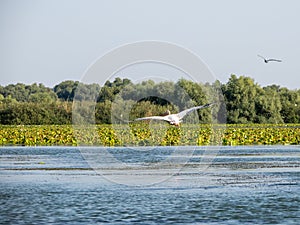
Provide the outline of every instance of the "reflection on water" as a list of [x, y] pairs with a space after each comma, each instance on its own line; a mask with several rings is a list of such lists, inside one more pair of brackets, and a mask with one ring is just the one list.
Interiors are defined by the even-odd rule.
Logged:
[[[299, 224], [300, 214], [300, 146], [269, 146], [267, 147], [222, 147], [209, 165], [203, 171], [203, 155], [207, 148], [201, 147], [195, 147], [192, 152], [187, 147], [175, 152], [171, 147], [140, 151], [135, 149], [117, 148], [105, 149], [118, 159], [113, 166], [108, 166], [109, 162], [99, 164], [96, 171], [92, 169], [78, 148], [66, 147], [9, 147], [0, 149], [0, 224], [99, 224], [103, 223], [118, 224], [129, 224], [133, 223], [150, 224], [174, 224], [178, 223], [205, 224]], [[138, 186], [132, 186], [122, 185], [123, 182], [116, 182], [116, 178], [125, 179], [127, 174], [133, 175], [126, 178], [138, 179]], [[160, 177], [166, 178], [152, 185], [139, 185], [150, 175], [155, 178]], [[88, 149], [93, 153], [100, 153], [103, 149]]]

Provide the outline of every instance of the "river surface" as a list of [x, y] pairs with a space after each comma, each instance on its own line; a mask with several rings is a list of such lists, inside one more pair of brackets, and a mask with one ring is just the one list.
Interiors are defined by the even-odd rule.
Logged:
[[46, 147], [0, 147], [0, 224], [216, 224], [299, 224], [300, 218], [300, 146], [244, 146], [242, 147], [156, 147], [138, 148]]

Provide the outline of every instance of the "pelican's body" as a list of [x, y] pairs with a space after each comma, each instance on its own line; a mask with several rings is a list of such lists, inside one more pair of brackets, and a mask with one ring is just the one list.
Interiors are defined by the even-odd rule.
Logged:
[[193, 111], [199, 109], [206, 108], [214, 104], [215, 103], [211, 103], [205, 105], [193, 107], [182, 111], [176, 114], [170, 114], [170, 111], [166, 111], [168, 112], [168, 115], [162, 116], [154, 116], [138, 118], [133, 121], [150, 120], [160, 120], [168, 122], [172, 125], [178, 126], [182, 121], [182, 120], [185, 116], [189, 114]]
[[282, 62], [282, 60], [276, 59], [267, 59], [260, 55], [257, 56], [263, 59], [265, 63], [267, 63], [271, 61], [278, 62]]

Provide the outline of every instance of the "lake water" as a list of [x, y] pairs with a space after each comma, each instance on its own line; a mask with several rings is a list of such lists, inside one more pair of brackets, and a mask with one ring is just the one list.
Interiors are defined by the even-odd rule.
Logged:
[[39, 147], [0, 147], [0, 224], [137, 224], [299, 224], [300, 218], [300, 146], [245, 146], [243, 147], [175, 147], [119, 148]]

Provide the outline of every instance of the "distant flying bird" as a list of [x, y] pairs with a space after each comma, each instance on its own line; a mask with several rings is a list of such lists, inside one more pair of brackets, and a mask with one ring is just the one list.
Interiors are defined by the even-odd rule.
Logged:
[[282, 62], [282, 60], [276, 59], [267, 59], [260, 55], [257, 56], [263, 59], [265, 63], [267, 63], [271, 61], [278, 62]]
[[172, 125], [178, 126], [182, 121], [182, 120], [185, 116], [189, 114], [193, 111], [199, 109], [201, 109], [209, 107], [216, 103], [211, 103], [200, 106], [196, 106], [182, 111], [176, 114], [170, 114], [170, 112], [168, 109], [167, 114], [168, 115], [162, 116], [154, 116], [138, 118], [133, 121], [150, 120], [160, 120], [168, 122]]

